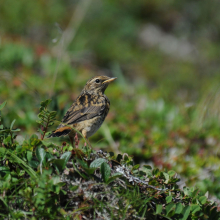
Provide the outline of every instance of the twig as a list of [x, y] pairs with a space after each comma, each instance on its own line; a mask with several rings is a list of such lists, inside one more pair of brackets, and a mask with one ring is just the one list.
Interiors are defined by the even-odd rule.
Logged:
[[130, 182], [138, 184], [142, 184], [146, 185], [147, 188], [149, 188], [159, 191], [166, 191], [167, 189], [168, 188], [163, 189], [159, 188], [157, 188], [148, 184], [147, 182], [140, 179], [131, 175], [129, 170], [124, 166], [122, 165], [123, 166], [118, 166], [116, 167], [116, 171], [120, 173]]

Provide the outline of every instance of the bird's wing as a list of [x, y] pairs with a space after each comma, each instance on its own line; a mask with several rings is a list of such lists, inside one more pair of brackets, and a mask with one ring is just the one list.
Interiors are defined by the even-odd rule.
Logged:
[[69, 125], [73, 124], [86, 120], [88, 120], [97, 116], [102, 115], [105, 110], [106, 106], [106, 101], [105, 97], [101, 96], [102, 97], [92, 95], [90, 94], [83, 94], [77, 98], [76, 102], [74, 102], [72, 106], [69, 108], [62, 121], [64, 123]]

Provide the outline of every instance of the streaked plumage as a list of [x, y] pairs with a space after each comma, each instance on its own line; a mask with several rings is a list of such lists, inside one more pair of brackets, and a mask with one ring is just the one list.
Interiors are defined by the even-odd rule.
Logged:
[[105, 76], [96, 76], [89, 80], [86, 84], [80, 95], [79, 95], [75, 101], [68, 110], [62, 120], [62, 122], [57, 128], [49, 137], [58, 137], [66, 135], [69, 135], [72, 143], [75, 133], [72, 127], [76, 129], [82, 133], [85, 138], [92, 136], [99, 128], [105, 119], [108, 113], [110, 106], [110, 102], [104, 92], [110, 82], [114, 81], [117, 78], [112, 78]]

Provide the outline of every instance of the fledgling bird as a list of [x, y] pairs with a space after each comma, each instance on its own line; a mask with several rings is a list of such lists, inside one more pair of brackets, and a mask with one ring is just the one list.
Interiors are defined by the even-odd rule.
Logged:
[[111, 78], [107, 76], [95, 76], [88, 81], [80, 94], [75, 101], [68, 110], [62, 120], [61, 124], [57, 128], [57, 129], [50, 134], [49, 137], [58, 137], [62, 136], [69, 135], [72, 146], [73, 144], [74, 136], [78, 134], [71, 128], [74, 128], [77, 130], [82, 133], [82, 134], [86, 140], [96, 132], [100, 127], [104, 121], [109, 111], [110, 105], [110, 101], [104, 93], [110, 82], [115, 81], [116, 77]]

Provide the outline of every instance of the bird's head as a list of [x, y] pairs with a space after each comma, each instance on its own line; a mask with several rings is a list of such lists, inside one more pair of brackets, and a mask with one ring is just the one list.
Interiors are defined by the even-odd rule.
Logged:
[[83, 90], [83, 92], [91, 93], [92, 94], [104, 94], [105, 89], [108, 87], [109, 83], [110, 83], [116, 79], [118, 77], [111, 77], [113, 78], [106, 76], [96, 76], [92, 78], [86, 83], [86, 84]]

